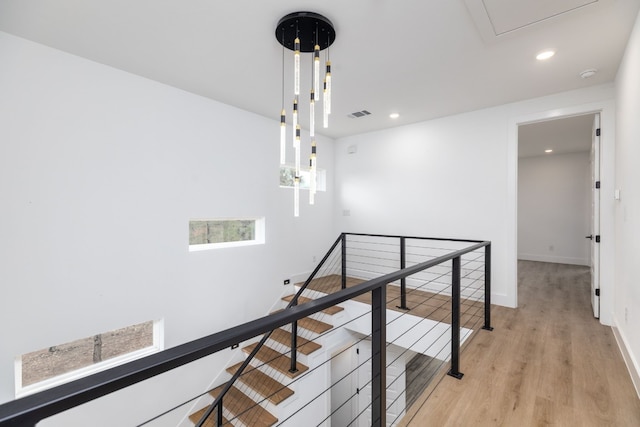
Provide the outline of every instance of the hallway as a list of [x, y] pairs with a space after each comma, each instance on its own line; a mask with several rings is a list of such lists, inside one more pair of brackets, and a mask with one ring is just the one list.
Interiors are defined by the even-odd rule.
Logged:
[[635, 391], [611, 329], [602, 325], [593, 317], [589, 300], [590, 280], [588, 267], [525, 261], [518, 262], [519, 309], [493, 307], [492, 315], [493, 332], [481, 331], [475, 336], [461, 355], [461, 370], [466, 376], [460, 381], [445, 375], [437, 378], [409, 412], [402, 425], [419, 426], [640, 426], [640, 401]]

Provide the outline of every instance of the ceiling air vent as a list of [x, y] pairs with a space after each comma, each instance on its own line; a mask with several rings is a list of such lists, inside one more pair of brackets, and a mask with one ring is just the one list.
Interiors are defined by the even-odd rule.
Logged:
[[358, 118], [366, 116], [371, 114], [370, 112], [366, 110], [364, 110], [360, 111], [354, 112], [348, 115], [349, 118]]

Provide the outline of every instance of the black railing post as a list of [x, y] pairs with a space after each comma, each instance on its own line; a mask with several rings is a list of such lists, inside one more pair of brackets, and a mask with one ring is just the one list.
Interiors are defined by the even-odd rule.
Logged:
[[294, 321], [291, 325], [291, 362], [289, 372], [293, 373], [298, 371], [297, 366], [297, 329], [298, 329], [297, 325], [297, 321]]
[[216, 422], [216, 426], [219, 427], [223, 425], [223, 401], [222, 397], [219, 401], [218, 405], [216, 418], [217, 418]]
[[490, 243], [485, 246], [485, 287], [484, 292], [485, 292], [484, 315], [484, 325], [482, 329], [491, 331], [494, 329], [491, 325], [491, 245]]
[[[400, 269], [406, 269], [406, 245], [405, 238], [403, 235], [400, 239]], [[404, 276], [401, 280], [401, 299], [400, 305], [396, 307], [405, 310], [410, 310], [406, 303], [406, 279]]]
[[372, 290], [372, 370], [372, 426], [382, 427], [386, 427], [386, 284]]
[[451, 334], [451, 367], [448, 375], [460, 379], [464, 376], [459, 370], [460, 331], [460, 256], [459, 256], [452, 259], [452, 296], [451, 301], [452, 305]]
[[344, 289], [346, 288], [347, 270], [346, 247], [346, 234], [342, 232], [341, 253], [342, 260], [341, 273], [341, 288]]

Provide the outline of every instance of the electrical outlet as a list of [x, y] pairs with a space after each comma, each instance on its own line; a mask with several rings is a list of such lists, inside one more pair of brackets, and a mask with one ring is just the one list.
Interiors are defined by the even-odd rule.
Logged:
[[290, 279], [285, 279], [283, 283], [285, 285], [289, 285], [290, 283]]

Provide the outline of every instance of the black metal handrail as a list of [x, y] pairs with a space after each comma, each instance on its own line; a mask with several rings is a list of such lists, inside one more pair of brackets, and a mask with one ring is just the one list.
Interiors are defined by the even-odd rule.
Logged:
[[[486, 259], [490, 259], [491, 242], [485, 241], [457, 240], [466, 242], [478, 242], [473, 245], [379, 277], [299, 305], [291, 306], [287, 309], [163, 351], [59, 386], [0, 405], [0, 427], [17, 426], [23, 427], [34, 426], [41, 420], [192, 362], [249, 339], [276, 329], [368, 292], [372, 292], [373, 322], [384, 320], [386, 285], [476, 250], [485, 246]], [[384, 377], [381, 373], [385, 365], [378, 360], [372, 365], [379, 370], [371, 377], [380, 380], [373, 388], [373, 413], [374, 425], [385, 425], [384, 394]], [[485, 279], [485, 324], [483, 329], [490, 329], [490, 273]], [[384, 324], [372, 325], [375, 343], [384, 343]], [[457, 360], [452, 360], [451, 372], [458, 373]], [[329, 254], [344, 237], [344, 232], [336, 241]], [[490, 271], [490, 266], [485, 266], [485, 274]], [[430, 240], [456, 240], [435, 238]], [[385, 237], [401, 237], [397, 236], [380, 236]], [[314, 272], [320, 271], [318, 266]]]

